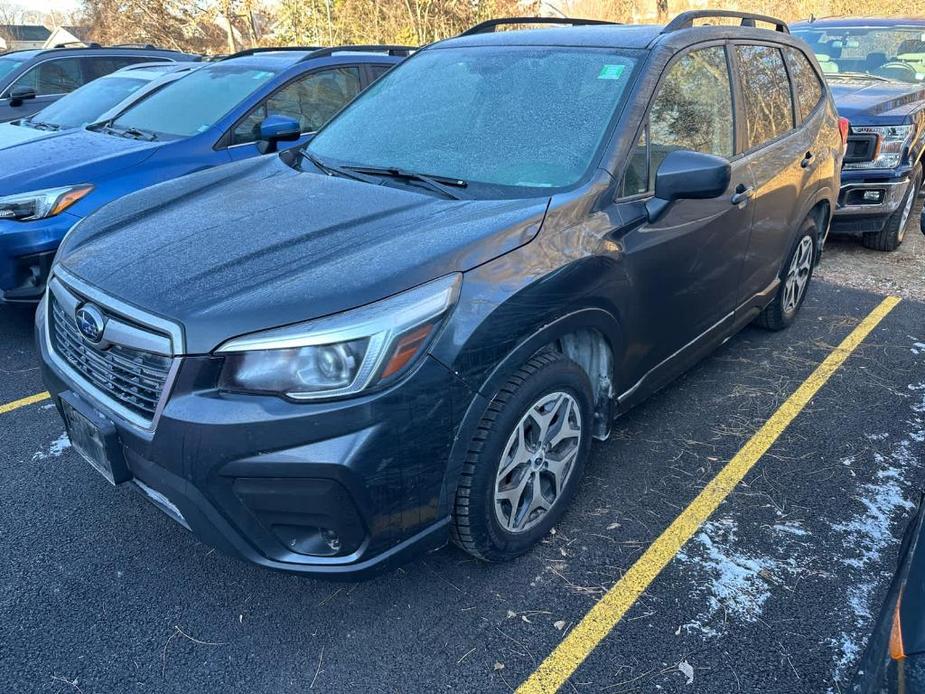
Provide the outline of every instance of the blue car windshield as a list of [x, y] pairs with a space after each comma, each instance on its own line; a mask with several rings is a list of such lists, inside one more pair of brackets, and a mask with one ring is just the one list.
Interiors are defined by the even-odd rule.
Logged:
[[170, 138], [180, 138], [189, 137], [206, 131], [242, 101], [275, 75], [275, 71], [238, 66], [217, 64], [197, 70], [167, 86], [129, 109], [110, 124], [114, 130], [127, 130], [134, 129]]
[[1, 79], [13, 71], [21, 65], [23, 61], [15, 60], [11, 58], [0, 58], [0, 79]]
[[96, 80], [63, 97], [31, 117], [26, 121], [48, 125], [63, 129], [82, 127], [99, 119], [101, 115], [121, 102], [146, 84], [148, 80], [135, 77], [111, 76]]
[[903, 26], [899, 24], [893, 27], [832, 26], [795, 28], [793, 33], [806, 41], [814, 52], [827, 79], [839, 79], [840, 75], [844, 77], [868, 76], [914, 83], [921, 82], [925, 77], [925, 26]]
[[506, 197], [542, 195], [575, 185], [587, 175], [627, 94], [637, 52], [595, 48], [498, 46], [488, 47], [437, 48], [425, 50], [390, 71], [323, 128], [308, 146], [310, 154], [341, 166], [391, 168], [469, 182], [472, 195], [478, 195], [479, 183], [491, 188], [482, 194]]

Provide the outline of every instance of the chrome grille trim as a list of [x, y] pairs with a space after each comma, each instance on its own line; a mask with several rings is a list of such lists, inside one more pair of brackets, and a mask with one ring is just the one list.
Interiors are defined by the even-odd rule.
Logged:
[[[55, 267], [54, 275], [49, 282], [44, 315], [45, 348], [51, 361], [72, 384], [106, 410], [142, 430], [153, 430], [174, 380], [179, 364], [176, 338], [183, 338], [179, 327], [160, 318], [138, 311], [99, 292]], [[88, 344], [80, 335], [73, 317], [74, 309], [86, 301], [92, 301], [107, 314], [108, 319], [103, 342], [107, 347], [101, 348]]]

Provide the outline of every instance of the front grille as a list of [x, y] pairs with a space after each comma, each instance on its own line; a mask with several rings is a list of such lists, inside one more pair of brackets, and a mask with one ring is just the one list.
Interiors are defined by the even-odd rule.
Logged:
[[48, 296], [51, 317], [49, 328], [52, 347], [60, 358], [91, 384], [130, 411], [150, 422], [153, 418], [171, 367], [172, 358], [119, 345], [96, 347], [88, 343], [81, 337], [74, 319], [60, 304], [51, 291]]

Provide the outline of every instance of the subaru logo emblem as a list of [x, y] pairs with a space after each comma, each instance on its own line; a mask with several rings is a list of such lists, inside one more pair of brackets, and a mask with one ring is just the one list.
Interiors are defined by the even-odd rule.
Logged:
[[81, 305], [76, 311], [75, 316], [76, 324], [79, 331], [83, 338], [88, 342], [94, 344], [98, 344], [102, 339], [106, 322], [106, 318], [100, 309], [94, 305], [89, 303]]

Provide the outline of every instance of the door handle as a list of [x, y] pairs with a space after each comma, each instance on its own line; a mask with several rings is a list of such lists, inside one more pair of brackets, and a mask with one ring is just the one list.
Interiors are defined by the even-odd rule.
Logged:
[[754, 194], [754, 186], [747, 186], [743, 184], [740, 184], [736, 187], [735, 191], [730, 200], [733, 205], [739, 205], [748, 201]]
[[811, 152], [806, 152], [806, 153], [800, 163], [801, 167], [805, 169], [810, 167], [813, 163], [815, 159], [815, 155]]

